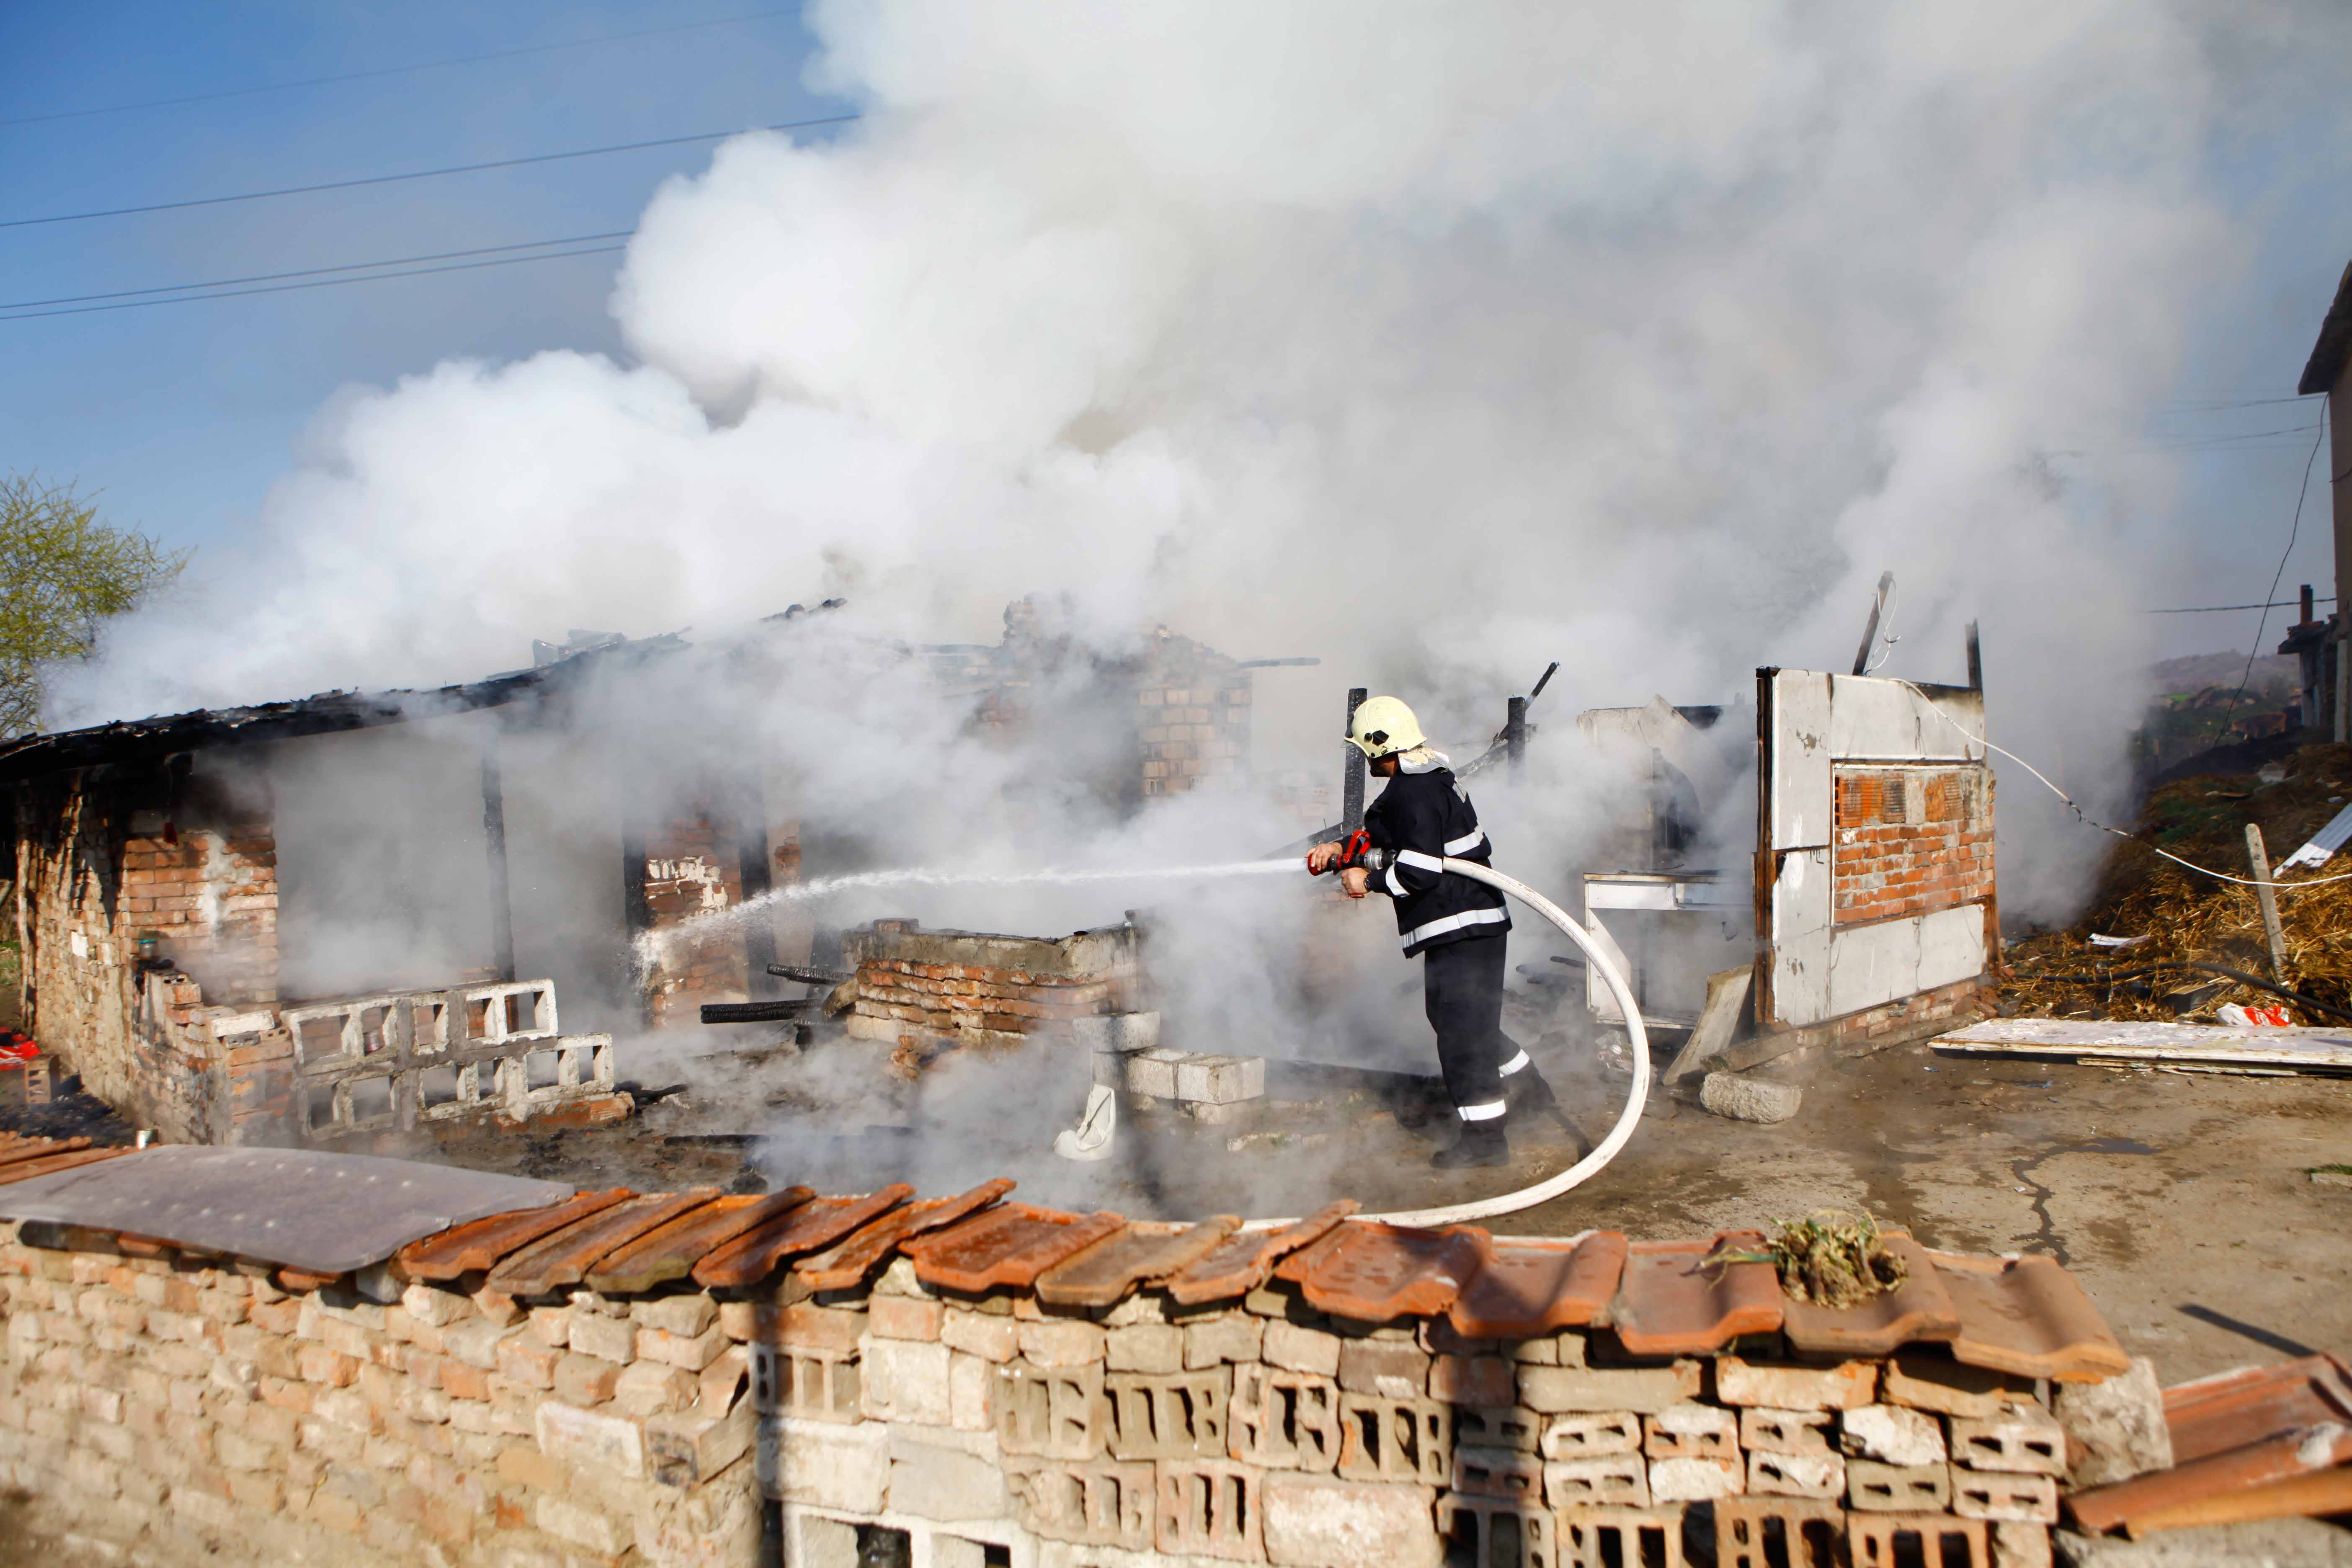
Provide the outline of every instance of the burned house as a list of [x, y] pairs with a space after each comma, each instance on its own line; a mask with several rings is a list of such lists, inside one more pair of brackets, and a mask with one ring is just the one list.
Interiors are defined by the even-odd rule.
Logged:
[[[93, 1092], [172, 1142], [275, 1144], [363, 1140], [474, 1118], [595, 1120], [628, 1114], [613, 1041], [697, 1023], [700, 1005], [777, 994], [771, 962], [804, 959], [821, 936], [793, 912], [695, 925], [803, 876], [803, 838], [790, 760], [758, 743], [710, 745], [709, 733], [759, 735], [746, 697], [785, 679], [813, 625], [797, 612], [710, 647], [577, 634], [528, 668], [438, 690], [333, 694], [27, 737], [0, 748], [0, 783], [10, 800], [25, 1026]], [[1093, 654], [1026, 601], [1009, 611], [1002, 646], [913, 647], [859, 641], [844, 656], [874, 669], [918, 670], [982, 742], [1031, 743], [1079, 699], [1126, 721], [1084, 725], [1088, 741], [1036, 787], [1093, 795], [1115, 810], [1240, 776], [1247, 764], [1248, 668], [1164, 630], [1115, 658]], [[858, 869], [873, 847], [829, 840], [812, 846], [824, 871]]]

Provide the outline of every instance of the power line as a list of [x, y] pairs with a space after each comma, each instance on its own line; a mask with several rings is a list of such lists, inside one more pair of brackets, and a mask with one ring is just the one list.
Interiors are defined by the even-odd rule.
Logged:
[[97, 294], [0, 303], [0, 312], [159, 294], [178, 294], [340, 272], [362, 271], [436, 261], [629, 237], [635, 230], [581, 236], [408, 257], [175, 285], [121, 290]]
[[585, 256], [617, 253], [626, 247], [620, 246], [602, 246], [589, 248], [518, 256], [346, 278], [332, 278], [163, 299], [137, 300], [0, 316], [1, 321], [106, 311], [305, 289]]
[[[2249, 609], [2264, 609], [2275, 607], [2301, 607], [2299, 600], [2213, 606], [2150, 609], [2144, 613], [2158, 614], [2216, 613]], [[2314, 604], [2335, 602], [2334, 595], [2314, 598]]]
[[[2306, 500], [2312, 470], [2326, 433], [2327, 405], [2323, 402], [2316, 432], [2302, 477], [2288, 540], [2269, 591], [2273, 595], [2299, 536], [2300, 517]], [[2251, 673], [2266, 632], [2268, 603], [2264, 604], [2239, 688], [2231, 700], [2231, 706], [2243, 696], [2251, 679]]]
[[[523, 166], [604, 154], [715, 141], [743, 133], [740, 129], [598, 147], [235, 195], [24, 219], [0, 220], [1, 229], [207, 206], [261, 199], [375, 185], [475, 172]], [[758, 127], [771, 132], [811, 128], [856, 121], [863, 115], [853, 113]]]
[[0, 127], [105, 115], [166, 107], [177, 107], [219, 100], [386, 77], [464, 65], [583, 47], [667, 34], [702, 29], [790, 15], [787, 9], [774, 9], [694, 23], [688, 23], [546, 45], [527, 47], [400, 67], [383, 68], [278, 83], [217, 91], [166, 100], [53, 112], [0, 120]]

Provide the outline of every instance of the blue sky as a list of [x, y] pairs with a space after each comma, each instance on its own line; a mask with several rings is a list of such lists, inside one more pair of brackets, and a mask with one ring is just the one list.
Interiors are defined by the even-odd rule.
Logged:
[[[845, 109], [802, 85], [810, 40], [795, 14], [736, 4], [463, 6], [445, 3], [106, 6], [17, 0], [0, 11], [0, 223], [814, 118]], [[385, 384], [455, 355], [507, 360], [554, 346], [618, 352], [605, 302], [615, 258], [593, 256], [220, 300], [0, 321], [0, 469], [33, 469], [101, 494], [109, 519], [200, 549], [252, 512], [297, 450], [304, 427], [341, 385]], [[2317, 404], [2284, 402], [2352, 246], [2352, 205], [2341, 198], [2341, 117], [2251, 128], [2212, 148], [2215, 186], [2249, 242], [2250, 270], [2205, 303], [2196, 358], [2147, 436], [2152, 452], [2197, 448], [2184, 515], [2147, 538], [2166, 604], [2239, 603], [2262, 598], [2285, 541]], [[707, 142], [317, 195], [86, 221], [0, 227], [0, 302], [37, 300], [626, 230], [664, 176], [705, 166]], [[2331, 577], [2324, 453], [2280, 591]], [[2245, 647], [2253, 616], [2168, 616], [2162, 652]], [[495, 52], [578, 46], [285, 90], [242, 90]], [[195, 102], [95, 113], [81, 111], [222, 93]]]
[[[809, 41], [793, 8], [761, 13], [759, 0], [483, 7], [425, 0], [392, 4], [95, 6], [19, 0], [0, 8], [0, 221], [196, 198], [800, 120], [841, 111], [800, 85]], [[320, 406], [345, 383], [383, 384], [454, 355], [504, 360], [550, 347], [618, 350], [605, 302], [616, 258], [607, 255], [0, 324], [0, 469], [34, 469], [100, 492], [109, 519], [198, 547], [254, 510]], [[89, 221], [0, 228], [0, 301], [37, 300], [627, 230], [664, 176], [706, 166], [708, 142], [344, 191]], [[110, 113], [72, 113], [648, 31], [655, 35], [355, 80]]]

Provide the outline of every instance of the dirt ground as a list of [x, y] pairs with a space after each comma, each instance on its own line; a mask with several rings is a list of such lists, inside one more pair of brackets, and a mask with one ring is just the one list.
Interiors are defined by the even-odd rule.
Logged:
[[[1916, 1045], [1811, 1068], [1799, 1115], [1776, 1127], [1734, 1122], [1657, 1095], [1626, 1149], [1601, 1173], [1559, 1200], [1486, 1223], [1497, 1232], [1551, 1235], [1612, 1227], [1643, 1238], [1694, 1237], [1833, 1207], [1863, 1209], [1934, 1246], [1985, 1253], [2045, 1252], [2074, 1269], [2129, 1349], [2153, 1357], [2166, 1384], [2352, 1342], [2352, 1192], [2310, 1183], [2310, 1167], [2352, 1162], [2352, 1081], [2187, 1076], [1944, 1055]], [[940, 1193], [1000, 1174], [1016, 1177], [1021, 1199], [1148, 1217], [1296, 1214], [1343, 1194], [1375, 1211], [1458, 1202], [1532, 1184], [1582, 1155], [1610, 1127], [1631, 1079], [1590, 1068], [1590, 1052], [1540, 1054], [1576, 1129], [1517, 1127], [1513, 1169], [1439, 1174], [1425, 1163], [1450, 1128], [1409, 1129], [1416, 1096], [1393, 1092], [1400, 1081], [1274, 1068], [1268, 1099], [1228, 1126], [1124, 1112], [1111, 1160], [1075, 1166], [1046, 1152], [1084, 1091], [994, 1101], [983, 1077], [935, 1086], [919, 1099], [805, 1106], [793, 1083], [839, 1080], [852, 1041], [754, 1076], [713, 1065], [692, 1090], [623, 1127], [451, 1147], [443, 1159], [587, 1182], [757, 1187], [801, 1181], [828, 1191], [864, 1190], [896, 1178]]]

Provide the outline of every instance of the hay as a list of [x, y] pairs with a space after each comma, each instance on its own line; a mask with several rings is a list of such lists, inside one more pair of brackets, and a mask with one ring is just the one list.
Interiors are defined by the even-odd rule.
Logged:
[[[2231, 875], [2249, 876], [2243, 832], [2248, 820], [2260, 823], [2273, 865], [2289, 857], [2352, 797], [2352, 747], [2332, 744], [2305, 747], [2284, 759], [2290, 776], [2266, 787], [2253, 775], [2202, 775], [2168, 784], [2150, 795], [2133, 842], [2120, 843], [2109, 857], [2090, 909], [2074, 927], [2012, 944], [2005, 954], [2001, 1011], [2011, 1015], [2163, 1020], [2205, 1017], [2225, 1003], [2270, 1005], [2280, 999], [2261, 989], [2181, 969], [2105, 984], [2098, 977], [2158, 968], [2168, 961], [2196, 960], [2267, 975], [2271, 962], [2255, 891], [2192, 872], [2150, 852], [2149, 844]], [[2352, 856], [2339, 855], [2320, 869], [2284, 873], [2277, 894], [2288, 962], [2280, 983], [2334, 1005], [2352, 1009], [2352, 883], [2322, 880], [2352, 870]], [[2088, 945], [2091, 931], [2150, 939], [2128, 950], [2099, 950]]]
[[1886, 1250], [1874, 1221], [1868, 1215], [1822, 1209], [1799, 1221], [1775, 1221], [1772, 1234], [1761, 1250], [1712, 1253], [1705, 1263], [1761, 1262], [1774, 1265], [1784, 1293], [1790, 1299], [1832, 1309], [1851, 1308], [1901, 1287], [1908, 1276], [1904, 1261]]

